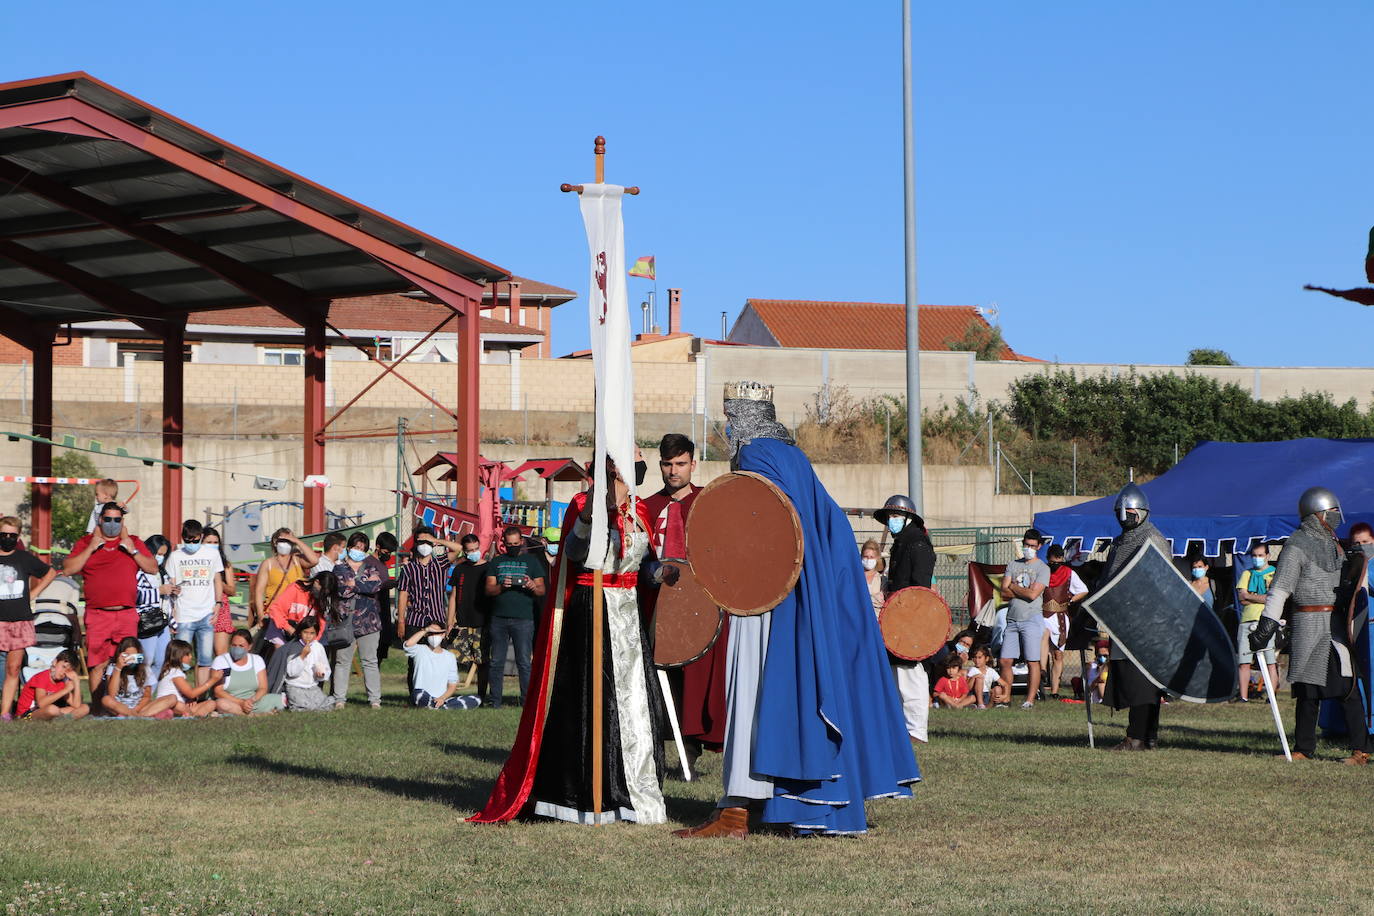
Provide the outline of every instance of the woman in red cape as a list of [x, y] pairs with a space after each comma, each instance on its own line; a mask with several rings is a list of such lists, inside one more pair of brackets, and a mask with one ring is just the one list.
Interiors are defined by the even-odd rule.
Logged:
[[[632, 515], [627, 504], [628, 489], [617, 474], [615, 481], [618, 510], [610, 520], [608, 542], [598, 551], [588, 544], [590, 528], [587, 492], [574, 496], [565, 515], [561, 549], [536, 637], [529, 690], [514, 745], [484, 808], [468, 820], [480, 823], [501, 823], [527, 813], [580, 823], [605, 823], [620, 820], [657, 824], [667, 821], [661, 790], [664, 766], [660, 726], [657, 717], [660, 699], [647, 637], [637, 609], [636, 587], [641, 571], [656, 579], [662, 574], [649, 549], [650, 519], [639, 500]], [[603, 573], [603, 676], [602, 812], [592, 813], [591, 760], [592, 597], [593, 569], [599, 566]]]

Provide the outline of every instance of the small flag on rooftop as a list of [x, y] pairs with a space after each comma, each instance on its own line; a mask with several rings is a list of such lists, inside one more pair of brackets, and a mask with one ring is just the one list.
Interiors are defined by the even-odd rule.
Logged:
[[639, 257], [628, 272], [628, 276], [644, 278], [652, 280], [656, 279], [655, 270], [655, 256], [646, 256], [644, 257]]

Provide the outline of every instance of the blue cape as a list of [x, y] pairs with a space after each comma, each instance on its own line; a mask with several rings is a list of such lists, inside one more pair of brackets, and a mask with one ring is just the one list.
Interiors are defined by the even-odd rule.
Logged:
[[738, 468], [765, 476], [790, 498], [799, 516], [804, 540], [804, 559], [798, 583], [789, 596], [774, 609], [756, 719], [753, 772], [772, 778], [776, 795], [764, 805], [764, 822], [789, 824], [801, 830], [830, 833], [858, 833], [867, 830], [864, 799], [911, 796], [909, 785], [921, 779], [865, 581], [852, 529], [843, 512], [824, 489], [802, 450], [778, 440], [759, 438], [740, 448]]

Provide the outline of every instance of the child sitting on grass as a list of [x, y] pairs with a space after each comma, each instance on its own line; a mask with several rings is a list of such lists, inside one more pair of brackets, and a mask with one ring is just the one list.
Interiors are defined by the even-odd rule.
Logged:
[[972, 705], [976, 702], [976, 697], [971, 693], [969, 681], [963, 670], [964, 660], [962, 656], [954, 653], [945, 663], [945, 676], [938, 679], [932, 691], [933, 698], [942, 706], [953, 708], [962, 708]]
[[976, 699], [978, 709], [987, 708], [987, 704], [1007, 704], [1010, 699], [1010, 692], [1007, 685], [1003, 683], [999, 673], [991, 664], [992, 660], [989, 650], [985, 646], [980, 646], [972, 652], [972, 664], [966, 673], [971, 683], [972, 694]]
[[28, 680], [20, 691], [17, 712], [18, 717], [44, 721], [48, 721], [61, 717], [80, 719], [90, 712], [89, 706], [81, 702], [81, 680], [76, 676], [77, 656], [70, 650], [63, 650], [56, 655], [49, 670], [40, 672]]
[[98, 710], [109, 716], [152, 718], [170, 718], [177, 700], [167, 695], [160, 699], [154, 699], [155, 684], [148, 672], [139, 639], [131, 636], [121, 641], [112, 660], [105, 670]]
[[297, 630], [297, 637], [302, 645], [300, 649], [287, 660], [285, 686], [289, 711], [333, 711], [334, 703], [320, 688], [319, 683], [329, 676], [330, 670], [326, 654], [318, 639], [319, 627], [314, 617], [303, 619]]
[[216, 701], [207, 698], [218, 678], [214, 676], [207, 678], [205, 683], [192, 686], [185, 676], [194, 666], [194, 653], [191, 644], [185, 640], [174, 639], [168, 643], [165, 661], [160, 672], [155, 701], [175, 697], [172, 712], [179, 717], [207, 717], [216, 709]]

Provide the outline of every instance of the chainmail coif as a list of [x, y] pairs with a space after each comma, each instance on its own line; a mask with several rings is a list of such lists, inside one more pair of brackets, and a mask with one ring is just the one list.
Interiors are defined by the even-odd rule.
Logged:
[[738, 452], [740, 446], [754, 439], [777, 439], [795, 446], [795, 440], [787, 428], [776, 420], [775, 406], [771, 401], [727, 398], [724, 402], [724, 412], [728, 423], [727, 432], [733, 454]]

